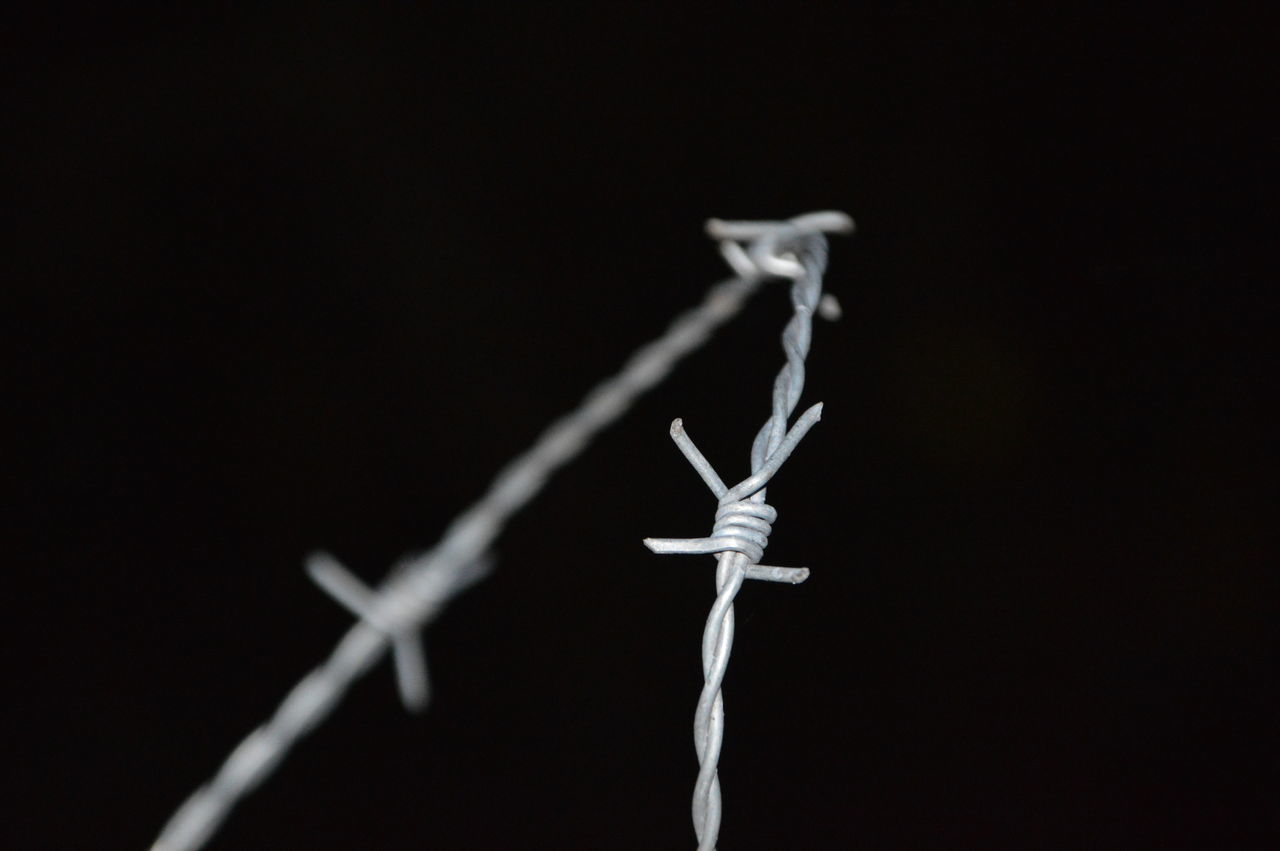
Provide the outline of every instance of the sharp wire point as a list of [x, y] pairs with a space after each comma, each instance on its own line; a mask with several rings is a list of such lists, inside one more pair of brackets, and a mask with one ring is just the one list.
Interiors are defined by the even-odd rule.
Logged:
[[837, 321], [841, 319], [843, 315], [843, 310], [839, 301], [833, 294], [825, 293], [819, 302], [817, 309], [818, 315], [825, 320], [830, 321]]

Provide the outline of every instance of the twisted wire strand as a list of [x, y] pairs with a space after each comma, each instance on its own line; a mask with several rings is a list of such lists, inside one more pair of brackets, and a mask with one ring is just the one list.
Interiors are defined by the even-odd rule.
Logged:
[[360, 616], [324, 662], [303, 677], [291, 690], [268, 721], [250, 733], [231, 753], [212, 780], [196, 790], [175, 812], [152, 845], [152, 851], [195, 851], [210, 839], [238, 801], [260, 784], [300, 739], [325, 719], [355, 680], [369, 670], [390, 647], [394, 652], [400, 696], [409, 709], [423, 709], [429, 697], [425, 663], [417, 632], [431, 621], [451, 596], [485, 575], [488, 550], [511, 516], [539, 493], [551, 474], [577, 456], [597, 433], [623, 415], [639, 396], [661, 382], [679, 360], [704, 344], [717, 328], [736, 315], [766, 276], [757, 268], [743, 266], [736, 277], [712, 286], [700, 305], [677, 316], [662, 336], [636, 349], [618, 373], [594, 386], [576, 409], [549, 425], [531, 447], [500, 470], [481, 499], [453, 520], [436, 546], [425, 553], [401, 560], [377, 589], [368, 589], [328, 554], [318, 553], [308, 558], [308, 571], [321, 586]]
[[[723, 240], [722, 249], [728, 261], [741, 275], [755, 268], [759, 273], [790, 277], [793, 314], [781, 335], [786, 362], [774, 381], [771, 416], [754, 437], [751, 453], [752, 475], [728, 489], [676, 419], [670, 431], [675, 442], [718, 500], [715, 524], [710, 538], [644, 540], [653, 552], [679, 554], [718, 553], [717, 596], [706, 621], [701, 648], [704, 682], [695, 714], [694, 741], [700, 767], [692, 799], [692, 816], [700, 851], [714, 851], [721, 823], [723, 805], [717, 768], [724, 735], [723, 685], [734, 637], [734, 600], [746, 578], [796, 584], [808, 578], [808, 569], [759, 565], [778, 512], [765, 502], [765, 487], [807, 432], [821, 418], [821, 402], [807, 409], [789, 429], [787, 424], [802, 394], [814, 312], [838, 314], [829, 300], [824, 308], [822, 285], [829, 250], [823, 232], [851, 232], [854, 222], [840, 213], [816, 213], [783, 222], [710, 222], [709, 231]], [[745, 250], [737, 241], [751, 240]]]

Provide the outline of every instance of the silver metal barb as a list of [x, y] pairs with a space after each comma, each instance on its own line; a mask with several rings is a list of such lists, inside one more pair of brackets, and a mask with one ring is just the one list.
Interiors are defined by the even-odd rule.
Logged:
[[718, 765], [725, 730], [722, 686], [732, 648], [734, 628], [733, 602], [745, 578], [797, 584], [808, 578], [808, 568], [784, 568], [759, 565], [778, 512], [765, 502], [765, 488], [807, 432], [821, 418], [822, 404], [813, 405], [788, 427], [804, 386], [804, 362], [810, 347], [813, 313], [834, 320], [841, 313], [833, 295], [823, 295], [822, 285], [827, 259], [826, 233], [852, 233], [854, 221], [843, 213], [820, 211], [781, 222], [707, 222], [708, 234], [721, 240], [721, 251], [729, 265], [744, 278], [775, 276], [791, 278], [793, 315], [781, 335], [786, 361], [773, 386], [772, 415], [756, 435], [751, 452], [752, 475], [729, 489], [687, 434], [680, 419], [674, 420], [670, 435], [718, 500], [715, 522], [710, 537], [686, 539], [645, 539], [644, 543], [657, 554], [718, 554], [717, 596], [707, 620], [702, 643], [704, 683], [695, 715], [694, 738], [700, 768], [693, 795], [692, 814], [700, 851], [714, 851], [723, 814]]

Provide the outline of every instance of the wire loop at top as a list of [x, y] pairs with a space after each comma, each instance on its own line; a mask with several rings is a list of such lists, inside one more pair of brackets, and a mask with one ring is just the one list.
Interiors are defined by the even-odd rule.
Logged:
[[831, 233], [852, 234], [855, 229], [854, 220], [845, 213], [837, 211], [820, 211], [802, 215], [783, 221], [730, 221], [711, 218], [705, 225], [709, 236], [719, 241], [722, 254], [736, 273], [745, 278], [772, 276], [798, 279], [806, 273], [805, 267], [787, 247], [799, 238], [808, 235]]

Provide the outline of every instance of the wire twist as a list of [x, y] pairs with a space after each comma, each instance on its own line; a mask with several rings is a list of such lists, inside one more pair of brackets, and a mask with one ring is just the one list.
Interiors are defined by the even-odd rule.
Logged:
[[743, 501], [719, 504], [711, 538], [713, 548], [710, 552], [734, 551], [746, 555], [752, 564], [757, 564], [762, 557], [772, 528], [771, 524], [777, 517], [776, 509], [766, 504]]
[[794, 313], [781, 335], [786, 362], [774, 382], [771, 416], [757, 434], [751, 450], [751, 476], [729, 489], [693, 442], [678, 419], [673, 422], [670, 436], [718, 500], [715, 525], [710, 537], [689, 539], [645, 539], [645, 544], [657, 554], [718, 554], [717, 596], [707, 619], [702, 642], [704, 684], [695, 714], [694, 737], [700, 768], [693, 795], [692, 814], [700, 851], [714, 851], [721, 823], [722, 800], [717, 768], [725, 730], [722, 687], [732, 647], [734, 628], [733, 602], [745, 578], [797, 584], [808, 578], [808, 569], [759, 565], [778, 512], [765, 502], [765, 487], [821, 415], [821, 402], [807, 409], [789, 429], [787, 425], [802, 393], [805, 379], [804, 362], [810, 347], [813, 314], [817, 312], [834, 319], [839, 313], [838, 303], [821, 292], [827, 257], [826, 232], [852, 232], [853, 221], [840, 212], [813, 213], [783, 222], [708, 222], [708, 232], [721, 240], [721, 250], [729, 264], [742, 276], [779, 276], [792, 278], [791, 299]]

